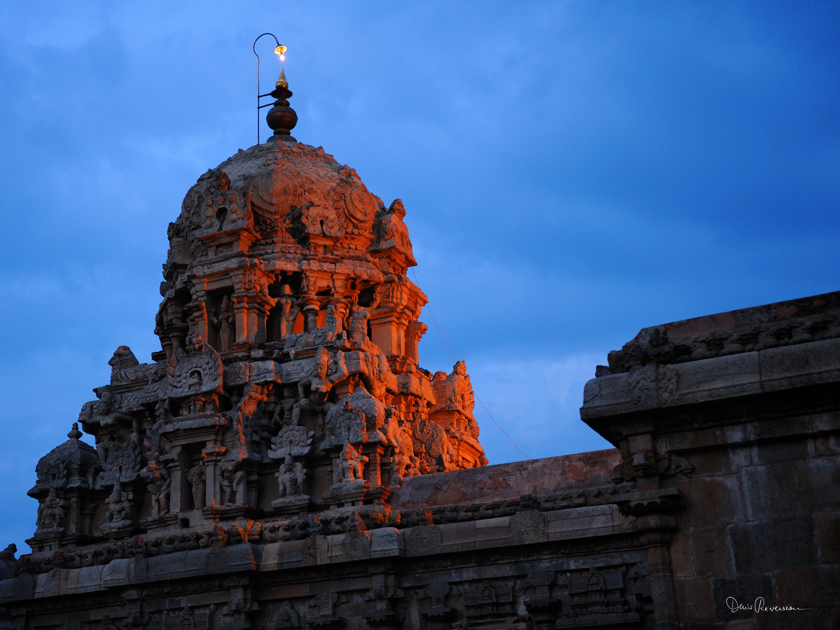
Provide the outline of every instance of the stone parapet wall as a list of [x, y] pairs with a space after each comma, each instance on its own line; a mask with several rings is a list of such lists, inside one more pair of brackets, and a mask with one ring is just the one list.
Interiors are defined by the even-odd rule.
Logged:
[[[269, 526], [244, 532], [250, 542], [233, 543], [227, 529], [203, 548], [180, 550], [175, 536], [167, 553], [139, 539], [133, 556], [113, 559], [106, 564], [26, 573], [0, 584], [0, 605], [7, 606], [19, 627], [70, 627], [109, 628], [108, 622], [128, 627], [176, 627], [168, 622], [189, 620], [195, 628], [366, 627], [436, 628], [460, 626], [547, 628], [626, 623], [652, 628], [652, 598], [646, 547], [640, 543], [631, 506], [674, 493], [638, 492], [632, 483], [613, 484], [608, 475], [620, 460], [618, 451], [611, 450], [427, 476], [431, 485], [407, 480], [392, 512], [406, 516], [395, 527], [376, 522], [370, 512], [350, 511], [343, 533], [316, 532], [297, 540], [268, 541], [282, 532]], [[450, 486], [463, 490], [452, 504]], [[332, 526], [328, 514], [323, 527]]]
[[[634, 483], [640, 491], [670, 489], [678, 493], [686, 507], [673, 513], [674, 531], [668, 547], [673, 588], [673, 627], [698, 628], [840, 628], [840, 455], [840, 339], [824, 339], [682, 363], [637, 365], [625, 373], [604, 375], [587, 383], [581, 417], [620, 449], [621, 462], [613, 471], [613, 480]], [[759, 308], [752, 320], [773, 313], [803, 314], [782, 304]], [[802, 609], [752, 611], [758, 599], [765, 606]], [[837, 304], [837, 294], [818, 296], [825, 305]], [[782, 329], [791, 323], [778, 316], [772, 324]], [[827, 321], [837, 313], [824, 310], [820, 316]], [[741, 310], [737, 316], [749, 322], [751, 314]], [[812, 305], [818, 297], [795, 302]], [[672, 328], [688, 327], [683, 321]]]

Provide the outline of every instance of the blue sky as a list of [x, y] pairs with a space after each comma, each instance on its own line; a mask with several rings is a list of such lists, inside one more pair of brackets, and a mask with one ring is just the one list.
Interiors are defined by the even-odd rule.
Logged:
[[[143, 361], [159, 346], [153, 332], [168, 222], [177, 217], [184, 194], [203, 172], [256, 141], [254, 37], [271, 30], [290, 48], [285, 66], [300, 121], [294, 135], [352, 166], [383, 201], [403, 198], [418, 264], [416, 276], [456, 356], [466, 360], [477, 393], [518, 446], [532, 458], [604, 448], [608, 445], [577, 418], [583, 385], [605, 359], [644, 326], [839, 289], [840, 212], [840, 5], [832, 2], [483, 2], [154, 3], [4, 3], [0, 8], [0, 59], [3, 201], [0, 375], [5, 387], [0, 450], [0, 547], [34, 532], [36, 502], [27, 497], [37, 459], [62, 441], [92, 388], [109, 382], [108, 359], [119, 344], [128, 344]], [[479, 408], [481, 438], [492, 464], [523, 458]], [[452, 363], [426, 314], [430, 329], [421, 345], [421, 363], [430, 370], [450, 369]], [[273, 82], [279, 69], [264, 39], [263, 87]]]

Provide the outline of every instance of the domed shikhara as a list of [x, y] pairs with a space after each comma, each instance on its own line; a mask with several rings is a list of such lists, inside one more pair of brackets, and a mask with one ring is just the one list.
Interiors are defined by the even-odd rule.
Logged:
[[[290, 141], [278, 140], [243, 151], [201, 177], [185, 198], [180, 218], [170, 226], [170, 248], [162, 291], [164, 298], [158, 320], [158, 333], [165, 348], [180, 345], [188, 334], [198, 334], [224, 353], [243, 343], [280, 341], [289, 333], [308, 332], [324, 325], [329, 309], [341, 324], [350, 311], [376, 303], [369, 313], [372, 339], [387, 354], [395, 369], [408, 372], [411, 361], [416, 366], [416, 347], [421, 327], [415, 322], [427, 297], [405, 277], [406, 268], [415, 264], [404, 218], [406, 212], [398, 199], [387, 209], [379, 198], [370, 193], [354, 171], [318, 149]], [[224, 340], [219, 319], [224, 295], [228, 296]], [[289, 295], [296, 301], [295, 318], [288, 309]]]
[[170, 244], [155, 329], [163, 345], [151, 364], [140, 364], [126, 345], [113, 353], [111, 384], [95, 389], [98, 399], [84, 405], [79, 422], [96, 440], [96, 451], [78, 441], [79, 434], [39, 462], [39, 482], [31, 494], [41, 501], [38, 532], [30, 542], [38, 555], [75, 545], [144, 536], [147, 545], [173, 528], [199, 528], [230, 520], [234, 529], [257, 519], [266, 531], [315, 513], [320, 522], [349, 522], [343, 511], [350, 510], [369, 520], [386, 518], [390, 493], [409, 476], [485, 465], [473, 411], [473, 392], [463, 361], [434, 375], [418, 366], [418, 343], [427, 328], [417, 319], [428, 298], [405, 275], [415, 263], [400, 199], [387, 206], [367, 189], [356, 173], [321, 150], [299, 143], [281, 128], [270, 142], [242, 151], [200, 177], [185, 197], [179, 218], [169, 226]]

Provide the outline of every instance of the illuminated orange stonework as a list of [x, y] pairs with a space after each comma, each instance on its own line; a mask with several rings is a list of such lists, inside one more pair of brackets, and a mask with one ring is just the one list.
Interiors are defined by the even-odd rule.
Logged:
[[[228, 520], [234, 531], [254, 531], [276, 517], [335, 509], [380, 510], [406, 477], [486, 465], [473, 412], [473, 391], [462, 361], [451, 372], [432, 375], [418, 366], [417, 345], [426, 328], [417, 318], [428, 298], [405, 275], [415, 263], [400, 199], [387, 206], [366, 188], [355, 172], [318, 149], [281, 136], [242, 152], [204, 174], [187, 194], [179, 218], [169, 226], [170, 243], [156, 328], [163, 350], [154, 354], [155, 364], [140, 364], [126, 345], [113, 354], [111, 384], [95, 389], [98, 399], [85, 405], [79, 418], [83, 430], [96, 437], [96, 450], [81, 442], [76, 428], [67, 443], [40, 461], [38, 483], [30, 493], [41, 502], [39, 528], [30, 544], [43, 554], [78, 543], [130, 537], [144, 530], [149, 540], [176, 527], [198, 527]], [[69, 458], [79, 462], [74, 490], [51, 483]]]

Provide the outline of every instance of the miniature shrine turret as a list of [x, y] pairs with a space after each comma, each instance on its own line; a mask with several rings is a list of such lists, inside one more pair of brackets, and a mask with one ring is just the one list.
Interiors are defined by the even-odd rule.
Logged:
[[418, 366], [418, 344], [427, 327], [417, 319], [428, 298], [405, 274], [415, 264], [401, 200], [386, 205], [366, 188], [357, 173], [320, 149], [299, 143], [290, 134], [298, 119], [287, 100], [292, 94], [283, 74], [272, 94], [277, 100], [266, 118], [275, 135], [267, 142], [240, 152], [200, 177], [184, 198], [180, 216], [169, 227], [169, 246], [155, 331], [162, 343], [151, 364], [141, 364], [127, 346], [120, 346], [111, 358], [111, 383], [95, 389], [97, 400], [84, 404], [79, 421], [84, 432], [95, 436], [96, 450], [81, 441], [75, 425], [68, 441], [40, 461], [37, 486], [29, 493], [40, 501], [38, 529], [30, 543], [37, 555], [63, 548], [114, 541], [157, 545], [170, 530], [188, 528], [216, 537], [216, 524], [228, 522], [237, 527], [281, 528], [292, 517], [327, 521], [342, 512], [387, 512], [388, 496], [406, 477], [481, 466], [488, 463], [479, 442], [471, 384], [463, 362], [434, 375]]

